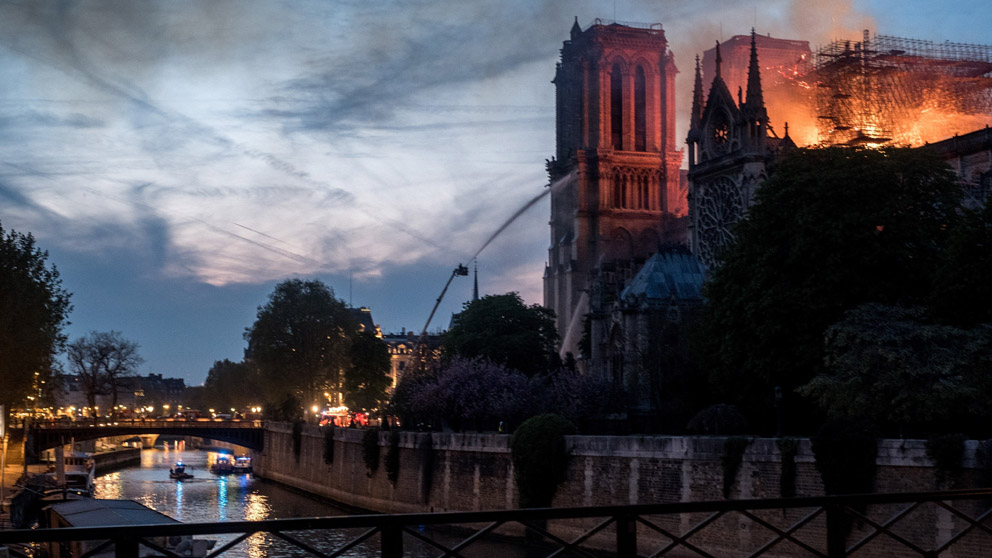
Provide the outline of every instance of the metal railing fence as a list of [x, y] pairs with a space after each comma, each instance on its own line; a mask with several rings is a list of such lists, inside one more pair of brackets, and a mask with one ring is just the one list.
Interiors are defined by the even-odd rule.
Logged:
[[[670, 503], [617, 506], [528, 509], [469, 512], [387, 514], [229, 522], [103, 527], [80, 527], [0, 531], [0, 544], [8, 547], [11, 556], [24, 557], [26, 545], [58, 544], [79, 541], [101, 541], [76, 558], [87, 558], [113, 550], [115, 558], [150, 556], [184, 557], [154, 540], [193, 535], [236, 535], [208, 553], [207, 558], [217, 558], [257, 533], [267, 533], [297, 548], [299, 555], [331, 558], [355, 552], [357, 545], [379, 541], [375, 551], [387, 558], [401, 557], [408, 542], [438, 551], [437, 556], [472, 556], [472, 545], [509, 527], [529, 536], [515, 539], [522, 545], [540, 544], [549, 548], [547, 556], [727, 556], [728, 549], [736, 556], [808, 556], [831, 558], [878, 554], [878, 547], [869, 553], [870, 545], [884, 544], [886, 556], [915, 556], [930, 558], [945, 555], [959, 545], [971, 545], [961, 554], [992, 547], [992, 488], [933, 492]], [[746, 522], [765, 536], [745, 548], [737, 548], [726, 531], [706, 534], [728, 518]], [[293, 532], [361, 529], [360, 533], [332, 549], [321, 548]], [[470, 534], [453, 542], [443, 543], [424, 535], [423, 526], [449, 526]], [[948, 530], [947, 516], [958, 526]], [[935, 514], [944, 514], [944, 521], [934, 521]]]

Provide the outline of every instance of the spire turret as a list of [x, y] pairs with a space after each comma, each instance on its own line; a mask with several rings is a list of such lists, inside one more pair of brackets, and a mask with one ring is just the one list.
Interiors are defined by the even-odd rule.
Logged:
[[746, 96], [746, 102], [747, 106], [756, 109], [764, 107], [763, 97], [760, 78], [760, 67], [758, 61], [755, 30], [752, 27], [751, 37], [750, 60], [749, 64], [748, 77]]
[[715, 66], [715, 79], [722, 79], [721, 73], [721, 69], [722, 59], [720, 51], [720, 44], [717, 40], [715, 49], [716, 53]]
[[698, 53], [696, 56], [694, 88], [690, 122], [690, 130], [695, 130], [699, 127], [704, 105], [703, 90], [700, 61]]

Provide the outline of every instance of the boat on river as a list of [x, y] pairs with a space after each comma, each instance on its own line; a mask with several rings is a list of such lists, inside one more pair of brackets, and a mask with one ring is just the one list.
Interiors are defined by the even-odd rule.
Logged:
[[225, 456], [219, 456], [216, 460], [210, 467], [210, 472], [217, 475], [225, 475], [234, 473], [234, 464], [232, 464], [229, 458]]
[[193, 478], [193, 475], [185, 471], [185, 465], [181, 462], [177, 462], [174, 468], [170, 469], [170, 478], [176, 480], [184, 480]]
[[233, 466], [233, 472], [236, 474], [249, 474], [253, 473], [252, 462], [252, 458], [247, 455], [240, 455], [235, 458]]

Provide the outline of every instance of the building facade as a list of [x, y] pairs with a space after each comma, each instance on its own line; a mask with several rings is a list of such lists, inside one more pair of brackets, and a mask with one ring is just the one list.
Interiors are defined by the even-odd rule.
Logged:
[[679, 171], [683, 155], [675, 136], [675, 106], [674, 83], [677, 70], [661, 24], [638, 26], [597, 20], [583, 31], [576, 20], [563, 46], [553, 82], [556, 88], [556, 155], [547, 164], [551, 186], [551, 238], [544, 280], [544, 304], [555, 311], [563, 358], [568, 353], [578, 357], [585, 317], [615, 297], [648, 257], [664, 247], [685, 242], [685, 190]]
[[697, 59], [693, 101], [688, 137], [689, 193], [690, 246], [693, 253], [705, 267], [712, 268], [719, 260], [721, 251], [734, 239], [733, 227], [745, 214], [752, 203], [754, 192], [768, 178], [769, 168], [778, 154], [796, 146], [789, 137], [787, 124], [783, 139], [771, 135], [768, 129], [768, 113], [764, 102], [755, 36], [752, 31], [746, 93], [741, 92], [735, 100], [722, 76], [722, 61], [719, 42], [715, 50], [714, 75], [704, 102], [701, 68]]

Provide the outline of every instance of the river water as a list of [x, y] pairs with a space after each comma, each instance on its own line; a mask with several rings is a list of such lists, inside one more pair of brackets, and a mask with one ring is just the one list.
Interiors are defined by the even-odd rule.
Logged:
[[[181, 444], [178, 449], [142, 449], [140, 465], [97, 476], [95, 497], [102, 499], [131, 499], [183, 523], [277, 519], [347, 515], [346, 511], [323, 501], [313, 499], [249, 475], [213, 475], [208, 468], [220, 454], [201, 450], [184, 450]], [[268, 533], [257, 533], [224, 553], [225, 558], [295, 558], [307, 555], [304, 551]], [[292, 533], [298, 538], [326, 553], [330, 553], [361, 533], [364, 529]], [[519, 547], [496, 542], [471, 547], [462, 553], [467, 556], [527, 556], [529, 552]], [[435, 556], [440, 553], [405, 535], [405, 556]], [[379, 540], [376, 536], [349, 551], [345, 556], [378, 556]], [[181, 460], [194, 478], [182, 481], [170, 480], [169, 469]], [[423, 533], [451, 545], [461, 538], [442, 531]], [[217, 548], [238, 535], [223, 535], [197, 536], [217, 540]]]

